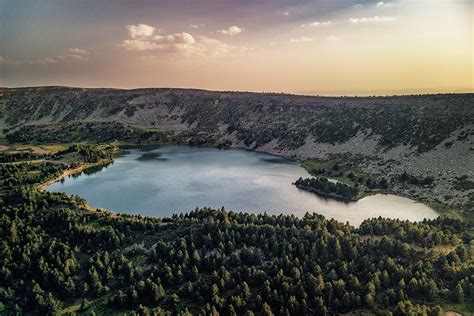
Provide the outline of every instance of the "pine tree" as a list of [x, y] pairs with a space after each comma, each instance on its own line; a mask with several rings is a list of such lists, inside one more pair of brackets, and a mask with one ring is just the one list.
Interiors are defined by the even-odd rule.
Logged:
[[453, 292], [453, 298], [456, 302], [461, 303], [463, 303], [465, 298], [464, 297], [464, 291], [461, 285], [461, 284], [458, 283], [458, 284], [455, 288]]
[[83, 298], [83, 299], [80, 306], [80, 310], [87, 310], [90, 306], [90, 305], [89, 301], [85, 298]]

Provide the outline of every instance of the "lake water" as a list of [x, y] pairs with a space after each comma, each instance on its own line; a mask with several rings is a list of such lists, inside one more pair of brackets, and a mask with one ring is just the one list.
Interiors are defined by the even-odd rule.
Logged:
[[310, 177], [308, 173], [296, 163], [287, 159], [266, 154], [236, 149], [223, 150], [182, 146], [164, 146], [147, 150], [133, 149], [116, 159], [114, 163], [95, 172], [84, 172], [80, 175], [72, 176], [48, 186], [48, 190], [76, 194], [86, 199], [92, 206], [125, 213], [159, 217], [168, 217], [174, 213], [187, 212], [199, 207], [224, 207], [228, 210], [254, 212], [266, 212], [270, 214], [294, 214], [301, 217], [307, 212], [315, 212], [357, 226], [365, 219], [379, 216], [417, 221], [427, 218], [434, 218], [438, 215], [427, 206], [402, 197], [378, 194], [364, 198], [356, 202], [346, 203], [323, 198], [295, 187], [292, 183], [300, 177]]

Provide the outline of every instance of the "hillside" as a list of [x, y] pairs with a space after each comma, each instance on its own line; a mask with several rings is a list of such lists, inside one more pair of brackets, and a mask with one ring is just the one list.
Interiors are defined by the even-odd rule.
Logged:
[[247, 148], [304, 160], [345, 162], [347, 169], [376, 177], [398, 177], [405, 172], [416, 177], [435, 177], [434, 184], [429, 187], [407, 186], [393, 183], [392, 191], [434, 204], [439, 203], [467, 210], [472, 209], [474, 194], [471, 185], [474, 178], [472, 156], [474, 145], [474, 94], [451, 94], [385, 97], [326, 97], [236, 92], [219, 92], [185, 89], [140, 89], [134, 90], [70, 88], [62, 87], [38, 87], [0, 90], [0, 127], [11, 143], [28, 143], [34, 141], [43, 143], [72, 142], [85, 140], [106, 142], [153, 143], [179, 142], [194, 145]]
[[358, 137], [362, 141], [371, 141], [381, 148], [391, 148], [407, 144], [419, 152], [425, 152], [433, 149], [451, 136], [465, 137], [465, 133], [471, 132], [474, 121], [472, 103], [474, 96], [469, 94], [384, 97], [318, 97], [275, 94], [266, 94], [231, 92], [214, 92], [201, 90], [159, 89], [120, 90], [110, 89], [86, 89], [55, 87], [36, 88], [4, 89], [0, 103], [1, 118], [5, 127], [29, 124], [68, 123], [76, 121], [118, 121], [145, 127], [163, 127], [176, 130], [193, 129], [208, 138], [214, 139], [227, 136], [245, 146], [258, 147], [273, 142], [275, 148], [292, 150], [307, 146], [312, 143], [344, 143]]

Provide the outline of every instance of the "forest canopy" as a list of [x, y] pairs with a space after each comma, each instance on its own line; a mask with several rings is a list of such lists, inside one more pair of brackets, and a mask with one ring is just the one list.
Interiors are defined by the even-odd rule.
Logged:
[[122, 312], [145, 314], [259, 315], [334, 314], [354, 311], [400, 315], [439, 315], [446, 304], [453, 304], [464, 310], [471, 310], [474, 297], [474, 246], [469, 225], [461, 220], [444, 218], [417, 223], [379, 218], [364, 221], [358, 228], [309, 213], [303, 217], [229, 212], [223, 209], [197, 209], [192, 212], [163, 219], [113, 213], [88, 207], [82, 198], [35, 189], [37, 185], [56, 177], [68, 168], [90, 162], [108, 161], [113, 147], [80, 145], [71, 147], [44, 161], [0, 164], [1, 195], [0, 200], [0, 306], [2, 314], [13, 315], [20, 313], [52, 315], [64, 312], [107, 314]]

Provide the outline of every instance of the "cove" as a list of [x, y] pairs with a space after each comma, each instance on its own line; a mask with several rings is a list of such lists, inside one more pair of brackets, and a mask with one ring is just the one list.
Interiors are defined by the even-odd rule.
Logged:
[[284, 158], [262, 153], [237, 149], [221, 150], [210, 148], [179, 146], [163, 146], [150, 149], [132, 149], [116, 159], [113, 164], [93, 170], [87, 170], [78, 175], [70, 176], [49, 186], [47, 190], [72, 194], [76, 194], [86, 199], [93, 207], [106, 209], [124, 213], [156, 217], [168, 217], [175, 213], [186, 213], [198, 207], [208, 207], [219, 208], [223, 206], [227, 210], [274, 214], [291, 214], [302, 216], [307, 212], [315, 212], [331, 218], [357, 226], [365, 219], [379, 216], [414, 221], [436, 218], [438, 214], [426, 205], [399, 196], [378, 194], [366, 197], [356, 202], [346, 203], [320, 197], [312, 193], [297, 189], [292, 183], [300, 177], [310, 177], [308, 173], [295, 162]]

